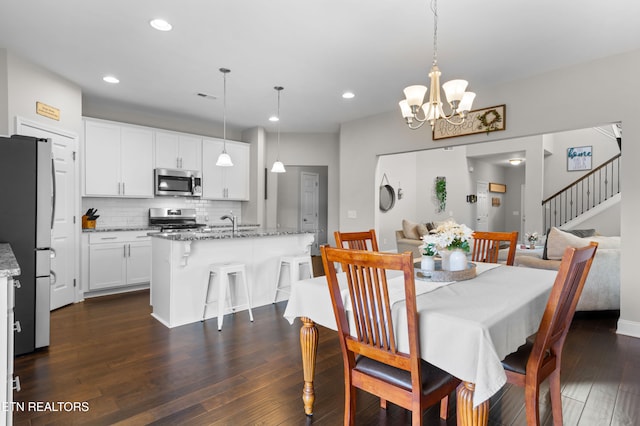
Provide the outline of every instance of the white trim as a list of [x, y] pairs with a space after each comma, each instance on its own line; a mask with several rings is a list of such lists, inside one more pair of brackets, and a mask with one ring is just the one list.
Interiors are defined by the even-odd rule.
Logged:
[[616, 333], [633, 337], [640, 338], [640, 322], [636, 322], [627, 320], [619, 319], [617, 327]]
[[74, 229], [74, 253], [75, 269], [74, 273], [76, 281], [75, 294], [75, 304], [84, 300], [80, 275], [80, 216], [79, 214], [81, 206], [80, 187], [80, 163], [79, 136], [77, 133], [66, 130], [28, 119], [21, 116], [15, 116], [15, 122], [14, 133], [18, 134], [18, 129], [23, 125], [31, 127], [72, 139], [74, 144], [74, 149], [76, 153], [75, 167], [76, 183], [75, 181], [76, 190], [76, 194], [74, 202], [74, 210], [76, 214], [76, 226]]

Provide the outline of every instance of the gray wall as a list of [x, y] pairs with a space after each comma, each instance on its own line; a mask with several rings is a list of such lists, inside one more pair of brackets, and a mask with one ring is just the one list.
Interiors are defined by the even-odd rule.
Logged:
[[[280, 139], [280, 159], [284, 164], [288, 172], [290, 166], [327, 166], [327, 223], [326, 227], [327, 243], [334, 245], [333, 231], [338, 230], [339, 170], [339, 160], [338, 135], [329, 133], [313, 133], [309, 134], [291, 133], [283, 133]], [[278, 183], [277, 174], [267, 172], [266, 227], [275, 228], [277, 224], [278, 194]], [[266, 136], [267, 146], [264, 166], [269, 170], [276, 159], [277, 147], [277, 134], [268, 132]]]
[[[476, 106], [507, 104], [508, 111], [506, 130], [438, 141], [437, 146], [471, 144], [489, 140], [527, 138], [530, 144], [539, 148], [526, 155], [527, 167], [526, 174], [527, 192], [533, 190], [542, 194], [543, 164], [542, 138], [533, 136], [618, 122], [622, 122], [625, 141], [640, 141], [640, 123], [637, 119], [637, 106], [634, 97], [628, 94], [640, 92], [640, 50], [587, 63], [492, 87], [473, 87], [477, 94]], [[377, 156], [397, 152], [407, 152], [434, 146], [428, 127], [417, 131], [408, 130], [396, 107], [390, 105], [390, 112], [342, 124], [340, 135], [340, 208], [339, 217], [340, 229], [345, 231], [371, 228], [375, 223], [375, 192], [361, 189], [375, 187]], [[622, 258], [621, 265], [621, 316], [619, 327], [624, 332], [640, 336], [640, 286], [635, 285], [635, 252], [631, 247], [632, 242], [640, 240], [640, 232], [634, 212], [640, 210], [640, 188], [631, 184], [626, 187], [621, 209]], [[525, 213], [532, 231], [541, 226], [541, 209], [527, 206]], [[640, 168], [622, 167], [622, 180], [629, 183], [640, 181]], [[624, 158], [633, 159], [640, 158], [640, 144], [630, 142], [625, 144]], [[356, 218], [347, 218], [349, 210], [357, 212]], [[401, 93], [402, 83], [398, 81], [398, 93]], [[600, 90], [591, 90], [596, 83]], [[611, 76], [611, 70], [615, 70], [615, 76]]]

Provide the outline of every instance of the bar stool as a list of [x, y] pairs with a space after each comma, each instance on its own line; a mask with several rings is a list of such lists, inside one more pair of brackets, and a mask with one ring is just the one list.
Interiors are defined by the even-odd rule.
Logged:
[[[296, 281], [303, 279], [312, 278], [313, 274], [312, 264], [310, 255], [308, 253], [302, 254], [290, 256], [281, 256], [276, 279], [273, 303], [276, 303], [278, 292], [290, 293], [290, 290], [284, 290], [280, 285], [280, 281], [282, 269], [286, 264], [289, 268], [289, 288]], [[309, 273], [301, 278], [300, 275], [301, 266], [307, 265]]]
[[[236, 287], [240, 283], [244, 290], [249, 313], [250, 321], [253, 322], [253, 317], [251, 307], [251, 302], [246, 277], [245, 263], [228, 262], [224, 263], [214, 264], [210, 265], [210, 271], [206, 294], [202, 321], [205, 321], [207, 306], [215, 302], [209, 299], [212, 285], [212, 277], [214, 282], [217, 281], [218, 287], [218, 330], [222, 329], [227, 291], [230, 287], [229, 275], [235, 275], [233, 282]], [[230, 302], [230, 308], [233, 313], [238, 306], [231, 303], [231, 296], [229, 296]]]

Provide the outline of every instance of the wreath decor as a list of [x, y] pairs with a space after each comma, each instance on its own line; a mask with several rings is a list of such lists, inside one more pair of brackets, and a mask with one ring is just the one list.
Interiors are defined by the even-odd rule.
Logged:
[[498, 123], [502, 123], [502, 117], [500, 113], [495, 109], [490, 109], [477, 117], [481, 124], [477, 129], [486, 129], [487, 133], [497, 130]]

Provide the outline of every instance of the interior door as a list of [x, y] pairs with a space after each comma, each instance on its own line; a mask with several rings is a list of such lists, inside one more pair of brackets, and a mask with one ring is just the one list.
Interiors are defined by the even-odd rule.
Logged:
[[52, 149], [55, 172], [55, 189], [56, 197], [54, 222], [51, 240], [51, 274], [50, 297], [50, 310], [75, 302], [75, 288], [74, 284], [76, 267], [76, 235], [74, 221], [74, 215], [76, 199], [76, 173], [75, 154], [77, 143], [77, 138], [60, 133], [52, 129], [41, 128], [38, 124], [19, 120], [17, 127], [17, 134], [52, 139]]
[[318, 240], [318, 228], [319, 220], [318, 216], [319, 210], [319, 174], [306, 172], [301, 172], [300, 221], [300, 230], [312, 232], [316, 233], [312, 249], [312, 255], [319, 255]]
[[488, 217], [489, 213], [488, 200], [488, 183], [478, 181], [476, 185], [477, 204], [476, 205], [476, 221], [475, 230], [485, 232], [489, 231], [488, 226]]

